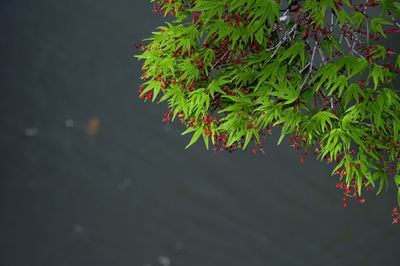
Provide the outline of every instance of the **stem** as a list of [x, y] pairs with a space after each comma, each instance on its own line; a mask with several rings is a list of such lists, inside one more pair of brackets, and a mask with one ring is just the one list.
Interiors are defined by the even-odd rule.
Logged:
[[281, 41], [277, 44], [278, 45], [273, 48], [277, 47], [276, 48], [275, 50], [267, 62], [268, 64], [272, 58], [273, 58], [277, 51], [280, 47], [282, 43], [282, 41]]
[[322, 62], [325, 66], [327, 63], [327, 61], [322, 52], [321, 48], [318, 46], [318, 51], [322, 60]]
[[282, 43], [286, 41], [287, 36], [289, 35], [296, 29], [297, 25], [298, 24], [294, 24], [294, 25], [288, 33], [285, 32], [283, 37], [282, 40], [280, 40], [278, 44], [271, 49], [272, 48], [265, 50], [268, 51], [274, 49], [275, 49], [275, 50], [267, 62], [268, 64], [275, 55], [278, 50], [282, 44]]
[[301, 92], [303, 89], [303, 87], [308, 79], [312, 71], [313, 62], [315, 55], [316, 49], [318, 44], [316, 40], [315, 43], [313, 50], [311, 61], [308, 63], [310, 64], [309, 68], [308, 73], [301, 85], [300, 88]]
[[226, 54], [230, 52], [232, 50], [227, 50], [223, 56], [213, 65], [211, 69], [213, 69], [226, 55]]
[[389, 9], [388, 12], [392, 20], [396, 25], [397, 26], [400, 28], [400, 24], [395, 20], [391, 12], [390, 11]]

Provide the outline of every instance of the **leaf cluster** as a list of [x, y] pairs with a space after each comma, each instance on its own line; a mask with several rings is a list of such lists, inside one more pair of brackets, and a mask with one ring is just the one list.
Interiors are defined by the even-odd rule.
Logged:
[[[153, 101], [159, 96], [159, 102], [167, 101], [173, 120], [178, 116], [182, 121], [194, 121], [185, 125], [189, 128], [183, 134], [194, 132], [188, 147], [202, 136], [206, 146], [221, 144], [220, 138], [226, 139], [224, 147], [246, 147], [252, 142], [258, 143], [264, 134], [273, 126], [281, 126], [281, 134], [278, 144], [287, 136], [301, 138], [301, 146], [317, 152], [319, 159], [328, 159], [337, 163], [334, 173], [340, 173], [349, 185], [355, 181], [361, 194], [362, 179], [367, 177], [367, 185], [379, 184], [379, 194], [391, 174], [400, 192], [400, 135], [400, 104], [399, 89], [392, 87], [400, 66], [400, 57], [394, 62], [390, 61], [397, 53], [373, 41], [380, 36], [386, 37], [385, 27], [395, 26], [395, 19], [400, 15], [398, 2], [386, 0], [372, 2], [379, 4], [380, 17], [370, 18], [364, 14], [369, 6], [364, 6], [361, 0], [358, 7], [348, 0], [290, 1], [284, 6], [283, 1], [265, 0], [225, 0], [219, 1], [203, 0], [189, 1], [160, 1], [166, 13], [187, 6], [176, 14], [176, 20], [161, 27], [148, 39], [149, 43], [137, 58], [144, 60], [144, 89], [141, 95], [153, 91]], [[210, 118], [217, 118], [212, 122], [206, 122]]]

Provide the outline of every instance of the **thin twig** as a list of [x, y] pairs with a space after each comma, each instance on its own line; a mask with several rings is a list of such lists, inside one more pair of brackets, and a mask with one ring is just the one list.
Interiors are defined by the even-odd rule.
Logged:
[[308, 73], [301, 85], [300, 88], [301, 91], [303, 88], [303, 87], [308, 79], [310, 75], [310, 73]]
[[392, 20], [396, 25], [397, 26], [400, 28], [400, 25], [395, 19], [389, 9], [388, 12]]
[[300, 90], [302, 90], [312, 71], [313, 62], [315, 55], [316, 49], [318, 44], [316, 40], [315, 43], [313, 50], [311, 61], [308, 63], [310, 64], [307, 76], [306, 77], [302, 83], [300, 87]]
[[353, 52], [352, 46], [347, 38], [348, 37], [344, 37], [347, 43], [349, 50], [350, 48], [351, 55]]
[[321, 48], [318, 46], [318, 51], [321, 57], [322, 61], [324, 64], [325, 66], [327, 63], [327, 61], [322, 52]]
[[281, 45], [281, 40], [278, 44], [273, 47], [269, 48], [264, 51], [267, 51], [274, 50], [275, 48]]
[[299, 71], [300, 75], [310, 64], [311, 63], [307, 63], [306, 66], [305, 65], [303, 69]]
[[[282, 43], [286, 41], [287, 36], [289, 35], [296, 29], [297, 25], [296, 23], [287, 34], [285, 31], [284, 35], [277, 45], [274, 47], [272, 48], [275, 49], [275, 50], [271, 56], [268, 60], [267, 62], [268, 64], [275, 55], [278, 50], [282, 44]], [[267, 49], [267, 51], [270, 50], [272, 49]]]
[[367, 6], [367, 5], [370, 0], [366, 0], [365, 3], [365, 5], [364, 5], [362, 14], [365, 15], [366, 14]]
[[313, 62], [315, 55], [316, 50], [318, 43], [319, 42], [315, 41], [315, 46], [314, 44], [313, 52], [310, 64], [309, 73], [311, 73], [313, 64]]
[[268, 64], [270, 61], [274, 56], [280, 47], [282, 43], [282, 41], [280, 41], [277, 45], [277, 47], [267, 62]]
[[213, 65], [211, 69], [212, 69], [226, 56], [228, 52], [232, 51], [231, 50], [227, 50], [223, 56]]
[[[356, 50], [352, 50], [355, 54], [364, 59], [366, 59], [363, 55], [359, 54]], [[350, 44], [346, 36], [345, 39], [350, 49]], [[382, 68], [384, 68], [384, 67], [374, 62], [374, 64]]]
[[294, 25], [290, 31], [288, 32], [288, 36], [289, 35], [296, 29], [298, 24], [294, 24]]

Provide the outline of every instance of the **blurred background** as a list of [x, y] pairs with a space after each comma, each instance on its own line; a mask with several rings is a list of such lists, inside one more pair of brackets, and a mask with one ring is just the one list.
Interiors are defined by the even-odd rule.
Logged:
[[[230, 154], [207, 151], [201, 141], [185, 151], [190, 136], [179, 136], [183, 129], [178, 123], [166, 124], [161, 121], [167, 105], [144, 103], [138, 96], [141, 63], [132, 57], [139, 52], [132, 45], [148, 37], [155, 28], [163, 24], [163, 17], [152, 12], [152, 4], [146, 0], [90, 0], [53, 1], [51, 0], [0, 1], [0, 87], [0, 170], [0, 266], [89, 266], [157, 266], [179, 265], [184, 266], [312, 265], [399, 265], [400, 226], [392, 225], [391, 211], [397, 202], [394, 187], [376, 197], [371, 191], [364, 205], [353, 203], [344, 209], [340, 190], [336, 189], [337, 176], [330, 176], [333, 167], [309, 157], [301, 164], [299, 152], [291, 148], [287, 139], [277, 147], [278, 131], [265, 141], [265, 154], [252, 154], [251, 150]], [[399, 40], [392, 39], [387, 44], [399, 52]]]

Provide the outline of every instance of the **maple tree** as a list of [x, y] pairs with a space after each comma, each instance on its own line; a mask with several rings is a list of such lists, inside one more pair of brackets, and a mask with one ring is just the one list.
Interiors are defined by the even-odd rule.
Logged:
[[[174, 21], [158, 28], [148, 40], [149, 44], [140, 46], [143, 51], [137, 58], [144, 60], [142, 78], [144, 82], [139, 91], [142, 99], [167, 101], [168, 107], [163, 120], [168, 122], [177, 118], [188, 128], [182, 134], [193, 133], [189, 146], [202, 137], [207, 148], [211, 146], [217, 152], [244, 149], [254, 142], [253, 153], [263, 151], [262, 139], [271, 132], [272, 127], [281, 127], [281, 133], [278, 144], [288, 135], [292, 147], [303, 150], [301, 161], [307, 155], [314, 154], [320, 159], [336, 164], [333, 174], [337, 174], [341, 180], [336, 187], [343, 189], [345, 208], [351, 198], [364, 204], [365, 199], [361, 197], [362, 189], [370, 190], [378, 186], [378, 195], [392, 177], [398, 189], [398, 203], [400, 206], [400, 103], [399, 90], [392, 85], [400, 69], [400, 57], [398, 53], [379, 43], [380, 39], [400, 31], [400, 25], [396, 20], [400, 15], [400, 4], [392, 0], [320, 0], [289, 1], [267, 0], [154, 0], [154, 12], [174, 17]], [[392, 214], [394, 223], [398, 222], [400, 213], [396, 207]]]

